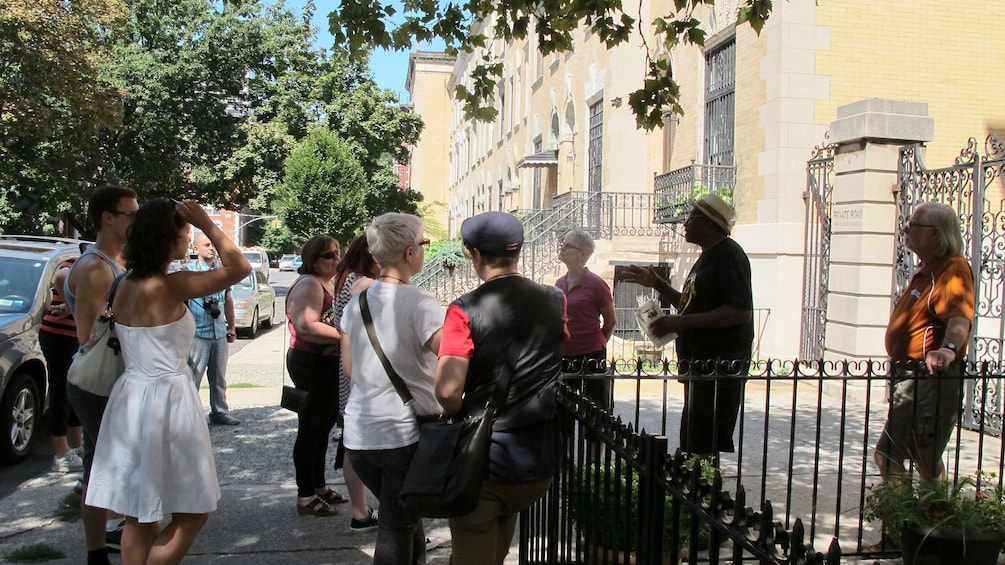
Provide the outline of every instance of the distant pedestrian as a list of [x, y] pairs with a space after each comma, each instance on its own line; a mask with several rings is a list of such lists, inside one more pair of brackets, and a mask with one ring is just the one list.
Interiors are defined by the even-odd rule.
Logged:
[[[149, 201], [140, 208], [129, 231], [125, 252], [129, 274], [119, 283], [112, 306], [126, 370], [113, 386], [101, 425], [92, 477], [85, 497], [89, 505], [111, 509], [126, 516], [121, 555], [125, 565], [168, 564], [180, 563], [220, 498], [213, 453], [201, 403], [186, 361], [194, 335], [195, 323], [184, 302], [221, 291], [249, 274], [251, 267], [238, 248], [217, 227], [201, 205], [191, 201], [178, 202], [164, 198]], [[170, 261], [186, 257], [189, 247], [191, 223], [205, 233], [223, 259], [223, 267], [204, 272], [168, 271]], [[170, 516], [170, 523], [162, 530], [159, 523]]]
[[897, 301], [891, 315], [885, 338], [886, 348], [892, 362], [890, 404], [887, 422], [875, 449], [874, 456], [884, 480], [905, 471], [904, 460], [911, 459], [923, 478], [941, 478], [945, 472], [942, 456], [958, 417], [961, 403], [963, 364], [974, 315], [975, 295], [973, 274], [968, 260], [962, 255], [963, 241], [959, 216], [950, 206], [939, 203], [922, 203], [916, 208], [903, 231], [907, 247], [917, 255], [918, 264], [907, 287]]
[[735, 219], [734, 209], [716, 194], [708, 194], [694, 203], [685, 223], [685, 239], [703, 249], [678, 292], [651, 267], [628, 266], [625, 270], [625, 280], [655, 289], [677, 308], [676, 314], [662, 317], [653, 322], [651, 330], [657, 337], [677, 332], [676, 347], [680, 373], [689, 377], [684, 383], [685, 402], [681, 418], [680, 447], [686, 453], [716, 457], [721, 452], [734, 452], [733, 437], [743, 393], [743, 379], [749, 372], [754, 331], [751, 271], [748, 257], [740, 245], [729, 236]]
[[[229, 414], [229, 407], [226, 397], [227, 388], [226, 375], [229, 352], [229, 344], [235, 342], [235, 313], [231, 287], [206, 296], [188, 300], [187, 305], [196, 322], [195, 337], [188, 358], [188, 364], [192, 372], [196, 389], [200, 389], [203, 376], [208, 375], [210, 410], [209, 417], [210, 424], [225, 425], [239, 425], [240, 421]], [[206, 234], [199, 232], [195, 237], [193, 247], [198, 256], [186, 266], [189, 271], [203, 272], [219, 268], [220, 264], [216, 249]]]
[[[424, 239], [422, 219], [410, 214], [389, 213], [376, 217], [367, 228], [366, 235], [370, 252], [380, 267], [379, 274], [368, 289], [354, 296], [346, 307], [341, 320], [343, 331], [343, 367], [352, 387], [345, 411], [345, 444], [348, 459], [359, 476], [380, 502], [379, 524], [373, 560], [374, 565], [420, 565], [425, 563], [426, 543], [422, 522], [416, 510], [401, 504], [399, 494], [418, 442], [417, 416], [437, 415], [442, 411], [433, 394], [433, 381], [443, 322], [443, 311], [438, 301], [426, 291], [410, 284], [411, 277], [422, 270], [428, 239]], [[375, 334], [390, 364], [400, 376], [414, 398], [413, 406], [406, 406], [395, 389], [369, 338], [364, 323], [359, 298], [366, 295]]]
[[298, 270], [300, 276], [288, 289], [286, 300], [286, 312], [290, 337], [286, 359], [287, 369], [296, 387], [308, 392], [307, 409], [298, 413], [298, 429], [293, 451], [293, 459], [297, 489], [297, 509], [299, 513], [323, 517], [337, 515], [335, 505], [349, 500], [327, 486], [325, 474], [326, 458], [330, 435], [338, 415], [338, 369], [340, 353], [340, 335], [335, 327], [334, 312], [335, 291], [333, 278], [339, 263], [340, 249], [338, 242], [327, 235], [317, 235], [308, 240], [302, 247], [303, 264]]

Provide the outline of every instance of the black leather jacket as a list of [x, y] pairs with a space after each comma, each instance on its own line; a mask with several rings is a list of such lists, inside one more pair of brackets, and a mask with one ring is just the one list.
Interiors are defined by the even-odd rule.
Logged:
[[497, 419], [492, 429], [499, 431], [521, 427], [554, 418], [557, 381], [562, 367], [561, 349], [566, 337], [565, 298], [559, 289], [538, 284], [521, 276], [505, 276], [484, 283], [455, 301], [468, 317], [474, 349], [466, 378], [462, 413], [479, 413], [493, 394], [502, 371], [513, 370], [508, 392], [503, 406], [497, 406]]

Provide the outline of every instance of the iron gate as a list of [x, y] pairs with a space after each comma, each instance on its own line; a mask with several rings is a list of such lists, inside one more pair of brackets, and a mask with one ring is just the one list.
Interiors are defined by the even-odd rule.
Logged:
[[[971, 138], [953, 166], [932, 170], [926, 169], [920, 154], [921, 146], [917, 144], [901, 148], [898, 170], [899, 192], [897, 199], [898, 227], [905, 225], [916, 207], [923, 202], [941, 202], [957, 210], [961, 218], [965, 250], [975, 276], [975, 324], [970, 336], [968, 359], [975, 362], [1004, 363], [1003, 342], [1005, 338], [1005, 322], [1002, 317], [1005, 306], [1005, 206], [1003, 178], [1005, 171], [1005, 146], [992, 134], [985, 139], [983, 155], [975, 138]], [[977, 428], [982, 424], [999, 435], [1002, 430], [1002, 403], [999, 395], [1003, 384], [1001, 378], [972, 380], [968, 387], [964, 426]], [[907, 286], [910, 272], [914, 265], [913, 254], [906, 248], [903, 230], [898, 228], [896, 235], [895, 252], [894, 297]]]
[[836, 143], [815, 147], [811, 158], [807, 163], [807, 187], [803, 197], [806, 205], [802, 310], [802, 322], [799, 357], [805, 360], [823, 359], [824, 353], [831, 237], [832, 181]]

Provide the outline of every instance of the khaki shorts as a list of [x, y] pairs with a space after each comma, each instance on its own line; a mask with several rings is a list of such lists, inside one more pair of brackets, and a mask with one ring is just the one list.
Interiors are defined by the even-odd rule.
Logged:
[[[875, 449], [880, 454], [893, 461], [902, 462], [907, 459], [932, 463], [941, 458], [958, 418], [961, 402], [963, 380], [958, 378], [937, 379], [927, 372], [919, 374], [912, 370], [897, 367], [891, 381], [890, 405], [886, 424]], [[956, 362], [946, 371], [947, 375], [962, 376], [962, 362]]]

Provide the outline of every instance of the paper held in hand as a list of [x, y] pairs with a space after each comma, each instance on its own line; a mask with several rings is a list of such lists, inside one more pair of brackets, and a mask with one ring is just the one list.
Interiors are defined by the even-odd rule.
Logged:
[[642, 296], [637, 297], [639, 305], [636, 311], [636, 319], [640, 328], [654, 345], [656, 348], [661, 348], [674, 340], [678, 335], [672, 332], [659, 337], [655, 336], [651, 331], [651, 324], [656, 320], [665, 316], [660, 306], [659, 302], [655, 299], [648, 299]]

